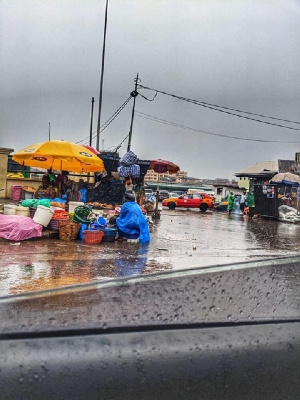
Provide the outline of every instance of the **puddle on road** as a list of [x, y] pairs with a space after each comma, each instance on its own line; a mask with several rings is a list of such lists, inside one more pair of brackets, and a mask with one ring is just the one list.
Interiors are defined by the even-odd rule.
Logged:
[[238, 215], [231, 215], [209, 212], [203, 214], [197, 211], [179, 210], [172, 211], [164, 210], [160, 221], [156, 221], [151, 228], [151, 243], [146, 245], [129, 244], [125, 242], [105, 243], [98, 245], [89, 245], [79, 241], [67, 242], [50, 239], [20, 242], [19, 246], [11, 246], [9, 242], [0, 241], [0, 249], [2, 256], [0, 262], [0, 296], [95, 281], [105, 279], [143, 274], [148, 274], [170, 270], [188, 269], [196, 267], [217, 265], [250, 260], [285, 256], [298, 254], [300, 249], [300, 226], [266, 220], [250, 221]]

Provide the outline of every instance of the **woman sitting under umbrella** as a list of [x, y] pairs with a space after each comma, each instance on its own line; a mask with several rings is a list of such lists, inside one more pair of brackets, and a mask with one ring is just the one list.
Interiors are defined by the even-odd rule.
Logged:
[[120, 237], [128, 239], [139, 239], [139, 243], [145, 243], [150, 241], [149, 229], [147, 221], [141, 210], [139, 206], [135, 201], [135, 197], [133, 193], [126, 192], [124, 198], [125, 196], [125, 201], [121, 208], [120, 214], [116, 221], [119, 232]]
[[42, 185], [40, 185], [34, 194], [34, 198], [39, 199], [46, 198], [50, 199], [54, 199], [56, 197], [56, 193], [55, 189], [50, 183], [50, 179], [49, 175], [44, 174], [42, 178]]

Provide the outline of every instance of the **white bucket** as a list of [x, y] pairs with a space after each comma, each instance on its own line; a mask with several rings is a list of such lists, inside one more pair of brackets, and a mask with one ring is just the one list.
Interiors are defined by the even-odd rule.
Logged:
[[15, 214], [18, 215], [29, 217], [29, 209], [28, 207], [18, 206], [20, 205], [16, 206], [15, 210]]
[[48, 226], [51, 219], [54, 213], [50, 208], [45, 207], [41, 205], [38, 205], [37, 209], [34, 215], [33, 220], [37, 223], [46, 227]]
[[4, 205], [4, 215], [15, 215], [16, 213], [16, 205], [10, 204], [6, 204], [8, 205]]
[[78, 206], [83, 206], [84, 204], [83, 202], [79, 202], [69, 201], [68, 206], [69, 204], [69, 211], [67, 212], [72, 213], [74, 213], [74, 209]]

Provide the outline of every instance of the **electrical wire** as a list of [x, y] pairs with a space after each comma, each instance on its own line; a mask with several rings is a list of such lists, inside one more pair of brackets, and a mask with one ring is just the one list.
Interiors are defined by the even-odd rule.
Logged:
[[[131, 93], [130, 95], [125, 101], [112, 115], [105, 123], [101, 125], [100, 130], [100, 132], [103, 132], [113, 121], [120, 113], [126, 106], [128, 104], [132, 97]], [[78, 144], [84, 142], [89, 141], [90, 137], [90, 136], [87, 137], [75, 143]], [[95, 139], [97, 131], [96, 129], [93, 133], [92, 131], [92, 139]]]
[[[279, 124], [274, 123], [255, 118], [248, 117], [243, 115], [240, 115], [230, 111], [234, 111], [237, 112], [249, 115], [257, 116], [274, 120], [286, 122], [300, 125], [300, 121], [295, 121], [264, 115], [236, 109], [231, 108], [209, 103], [198, 100], [191, 99], [162, 91], [144, 86], [139, 84], [139, 88], [155, 91], [155, 92], [181, 100], [198, 105], [202, 107], [210, 109], [230, 115], [241, 118], [265, 124], [279, 127], [292, 130], [299, 131], [300, 128], [297, 128], [285, 125]], [[226, 110], [231, 110], [227, 111]]]
[[256, 142], [269, 143], [276, 143], [295, 144], [299, 144], [300, 142], [294, 141], [284, 141], [257, 139], [247, 138], [243, 138], [236, 136], [221, 134], [216, 133], [190, 127], [186, 126], [159, 118], [154, 116], [137, 111], [136, 110], [136, 114], [138, 117], [154, 121], [155, 122], [187, 130], [208, 135], [227, 138], [237, 140]]
[[126, 136], [114, 150], [114, 152], [117, 152], [118, 150], [129, 136], [129, 134], [126, 135]]

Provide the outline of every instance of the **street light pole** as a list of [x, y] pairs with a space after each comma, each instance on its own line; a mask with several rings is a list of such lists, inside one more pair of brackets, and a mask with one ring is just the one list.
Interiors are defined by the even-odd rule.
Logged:
[[134, 78], [135, 84], [135, 88], [133, 92], [131, 94], [133, 98], [134, 96], [133, 104], [131, 122], [130, 127], [128, 140], [128, 144], [127, 151], [130, 151], [131, 146], [132, 134], [133, 122], [134, 118], [135, 106], [136, 98], [138, 94], [137, 89], [138, 82], [140, 81], [138, 77], [138, 72], [137, 75], [135, 79]]
[[92, 146], [92, 133], [93, 121], [93, 117], [94, 101], [94, 97], [92, 97], [92, 102], [91, 100], [92, 105], [91, 110], [91, 114], [90, 129], [90, 134], [89, 145]]
[[101, 118], [102, 98], [103, 85], [104, 69], [105, 52], [106, 42], [106, 36], [107, 24], [108, 4], [108, 0], [106, 0], [105, 18], [104, 25], [104, 35], [103, 40], [102, 57], [101, 74], [100, 83], [99, 104], [98, 114], [97, 127], [97, 131], [96, 148], [99, 152], [100, 132], [100, 122]]

